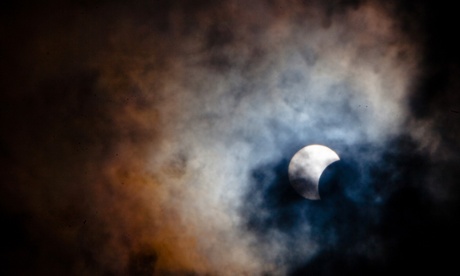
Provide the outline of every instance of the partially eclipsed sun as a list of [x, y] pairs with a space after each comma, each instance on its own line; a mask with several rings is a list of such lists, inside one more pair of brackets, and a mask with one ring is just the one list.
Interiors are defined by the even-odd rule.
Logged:
[[298, 193], [305, 198], [313, 200], [319, 200], [320, 198], [318, 184], [319, 186], [319, 180], [324, 170], [333, 162], [340, 160], [339, 156], [334, 151], [327, 147], [320, 145], [310, 145], [303, 148], [296, 153], [291, 160], [289, 166], [289, 179], [291, 184], [296, 191]]

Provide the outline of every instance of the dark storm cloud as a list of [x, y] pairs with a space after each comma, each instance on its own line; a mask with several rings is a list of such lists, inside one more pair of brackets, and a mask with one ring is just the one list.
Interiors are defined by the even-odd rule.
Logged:
[[[443, 255], [432, 256], [453, 239], [458, 206], [457, 169], [459, 147], [455, 64], [435, 63], [437, 56], [423, 47], [427, 39], [418, 31], [430, 28], [429, 21], [421, 27], [414, 20], [423, 20], [416, 5], [386, 4], [375, 1], [148, 1], [129, 4], [119, 1], [76, 1], [18, 5], [10, 1], [2, 2], [1, 47], [1, 135], [0, 146], [2, 186], [0, 192], [1, 218], [6, 226], [1, 229], [3, 270], [4, 274], [173, 274], [226, 275], [370, 273], [390, 273], [396, 265], [414, 266], [420, 260], [443, 266]], [[321, 180], [320, 191], [328, 196], [319, 202], [305, 201], [290, 188], [287, 173], [288, 161], [300, 147], [317, 142], [333, 148], [342, 159], [327, 169]], [[425, 236], [442, 236], [439, 244]], [[437, 44], [434, 53], [446, 49]]]

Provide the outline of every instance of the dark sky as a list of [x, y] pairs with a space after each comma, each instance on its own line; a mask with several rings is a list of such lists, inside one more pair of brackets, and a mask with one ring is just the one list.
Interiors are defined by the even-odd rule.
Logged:
[[[3, 1], [0, 5], [0, 178], [0, 275], [388, 275], [394, 273], [421, 273], [452, 274], [458, 271], [455, 253], [460, 245], [460, 169], [460, 60], [456, 10], [446, 1], [277, 1], [181, 1], [50, 1]], [[335, 150], [341, 159], [327, 168], [320, 179], [321, 201], [310, 201], [296, 194], [289, 184], [287, 166], [295, 152], [308, 144], [323, 144]]]

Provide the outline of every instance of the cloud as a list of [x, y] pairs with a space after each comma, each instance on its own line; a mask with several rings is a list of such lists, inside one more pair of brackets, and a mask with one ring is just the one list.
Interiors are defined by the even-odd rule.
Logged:
[[[414, 116], [411, 105], [414, 83], [419, 76], [420, 52], [418, 41], [404, 31], [402, 17], [393, 6], [371, 1], [325, 4], [314, 1], [226, 1], [222, 2], [194, 1], [159, 1], [132, 6], [121, 3], [50, 5], [50, 11], [11, 8], [11, 27], [2, 28], [2, 33], [13, 38], [2, 47], [6, 57], [2, 70], [12, 77], [2, 81], [6, 108], [1, 117], [5, 130], [1, 143], [2, 162], [9, 169], [4, 178], [15, 185], [2, 187], [2, 209], [17, 230], [14, 241], [27, 240], [24, 245], [11, 244], [11, 271], [77, 274], [127, 273], [138, 274], [258, 275], [266, 273], [280, 275], [321, 267], [323, 258], [338, 251], [351, 258], [384, 262], [388, 249], [384, 242], [395, 237], [370, 230], [391, 220], [385, 210], [399, 209], [390, 200], [405, 180], [418, 181], [420, 177], [410, 177], [429, 166], [425, 163], [407, 168], [397, 160], [413, 162], [439, 154], [440, 135], [429, 120]], [[290, 187], [286, 169], [290, 158], [304, 145], [321, 143], [335, 150], [344, 162], [329, 170], [322, 182], [341, 186], [340, 194], [321, 205], [302, 200]], [[353, 226], [364, 218], [369, 219], [359, 230]], [[30, 271], [16, 263], [31, 262]], [[440, 168], [426, 179], [437, 179]], [[336, 216], [350, 219], [343, 224]], [[28, 17], [35, 24], [23, 24]]]

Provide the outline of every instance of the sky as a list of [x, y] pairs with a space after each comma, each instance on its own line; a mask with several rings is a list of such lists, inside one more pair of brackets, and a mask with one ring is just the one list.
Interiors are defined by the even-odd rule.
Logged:
[[[0, 7], [0, 177], [0, 271], [2, 275], [383, 275], [407, 273], [458, 271], [456, 256], [451, 254], [459, 248], [460, 167], [460, 90], [456, 11], [445, 1], [372, 1], [316, 0], [140, 1], [49, 1], [1, 2]], [[334, 150], [341, 158], [324, 170], [319, 185], [321, 200], [313, 202], [298, 195], [289, 183], [288, 164], [298, 149], [311, 144], [322, 144]]]

